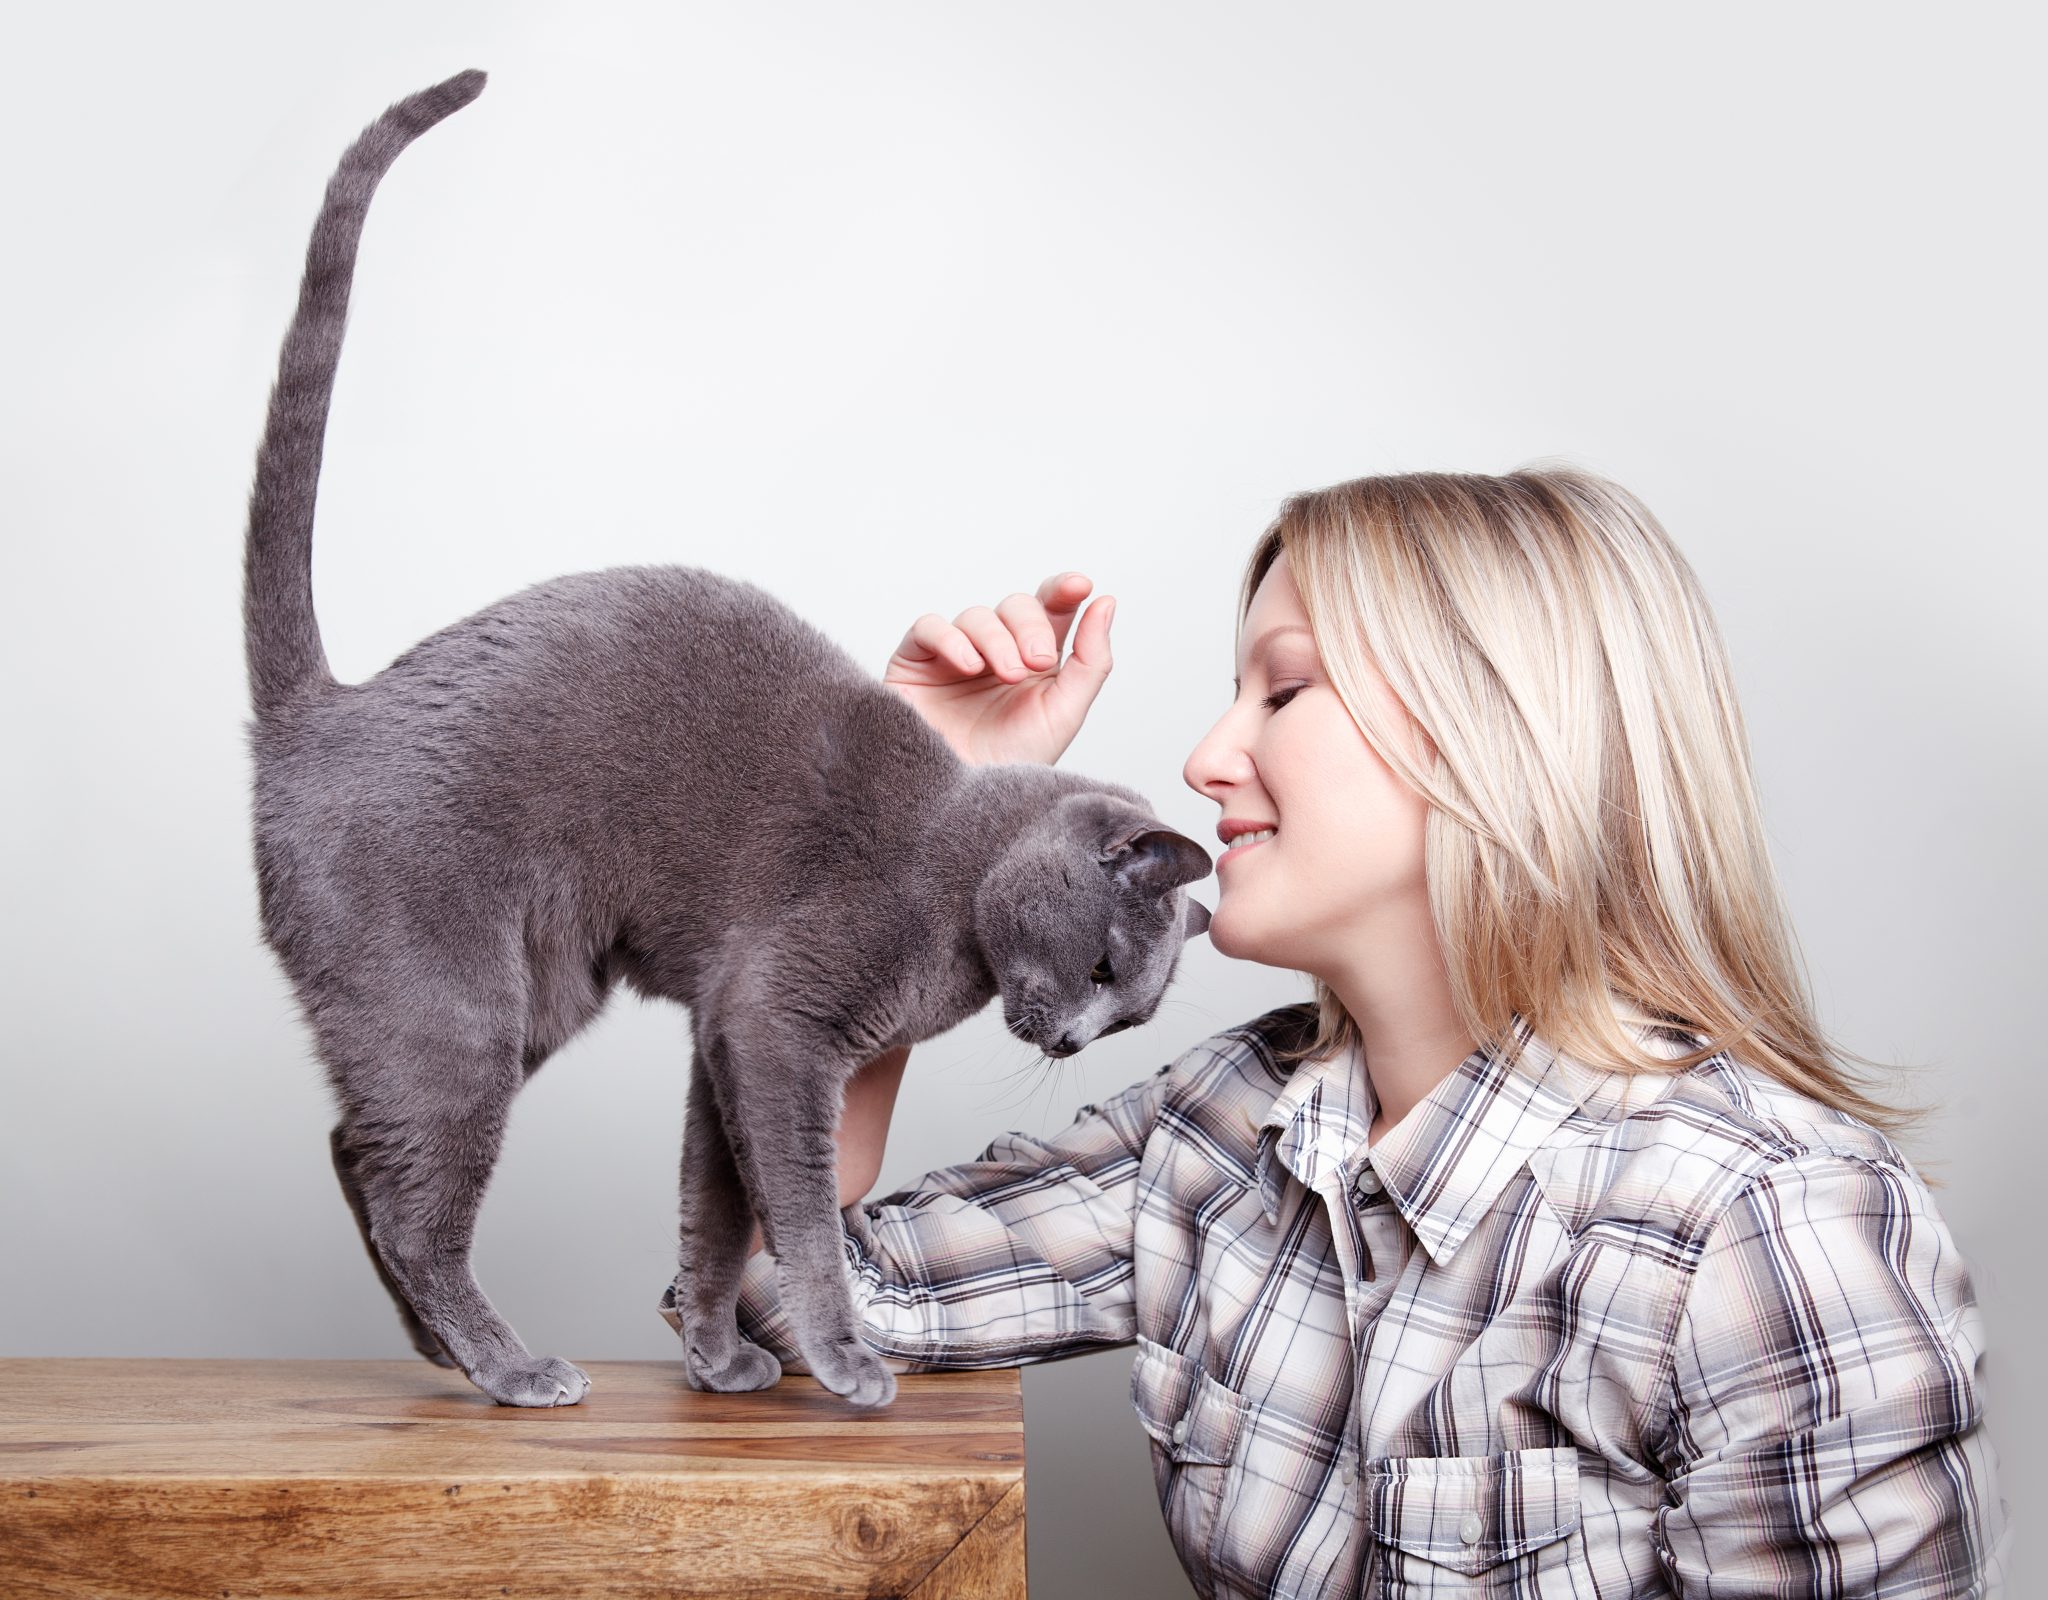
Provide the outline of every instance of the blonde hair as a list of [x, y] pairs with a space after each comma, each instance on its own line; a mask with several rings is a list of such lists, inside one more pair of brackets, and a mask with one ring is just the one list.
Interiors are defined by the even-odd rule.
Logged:
[[[1476, 1039], [1516, 1051], [1515, 1017], [1566, 1057], [1613, 1072], [1678, 1073], [1722, 1051], [1812, 1099], [1895, 1134], [1920, 1115], [1888, 1105], [1841, 1064], [1884, 1065], [1834, 1047], [1816, 1025], [1766, 840], [1744, 726], [1722, 640], [1698, 578], [1647, 507], [1623, 487], [1571, 467], [1541, 464], [1501, 476], [1431, 473], [1368, 477], [1292, 496], [1259, 540], [1244, 574], [1238, 633], [1262, 578], [1284, 550], [1330, 681], [1374, 752], [1431, 804], [1425, 833], [1428, 893], [1458, 1015]], [[1334, 991], [1316, 979], [1317, 1033], [1296, 1057], [1321, 1057], [1362, 1042]], [[1370, 662], [1438, 750], [1430, 771], [1422, 770], [1407, 730], [1386, 726], [1375, 711]], [[1661, 1053], [1637, 1031], [1643, 1022], [1697, 1035], [1679, 1055]]]

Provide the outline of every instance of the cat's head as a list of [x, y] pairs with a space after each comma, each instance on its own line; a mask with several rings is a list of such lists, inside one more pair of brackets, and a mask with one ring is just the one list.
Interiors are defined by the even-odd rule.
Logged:
[[1111, 794], [1086, 792], [1063, 795], [1031, 826], [1021, 831], [985, 877], [976, 899], [976, 926], [983, 953], [998, 982], [1008, 1031], [1054, 1056], [1069, 1056], [1098, 1037], [1150, 1020], [1174, 974], [1183, 941], [1207, 929], [1209, 912], [1183, 892], [1184, 885], [1208, 876], [1214, 868], [1207, 852], [1194, 840], [1165, 826], [1140, 806]]

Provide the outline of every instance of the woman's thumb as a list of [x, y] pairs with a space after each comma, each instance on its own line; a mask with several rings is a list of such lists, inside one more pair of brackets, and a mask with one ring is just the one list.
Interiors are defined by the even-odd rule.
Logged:
[[1109, 633], [1115, 606], [1115, 598], [1102, 595], [1083, 613], [1075, 629], [1072, 647], [1052, 686], [1062, 711], [1077, 729], [1113, 667]]

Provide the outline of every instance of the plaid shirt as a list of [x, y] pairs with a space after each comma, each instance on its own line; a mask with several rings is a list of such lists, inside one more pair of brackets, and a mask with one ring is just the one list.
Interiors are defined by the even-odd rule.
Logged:
[[[898, 1371], [1010, 1365], [1134, 1341], [1131, 1392], [1173, 1542], [1199, 1593], [1212, 1596], [1981, 1596], [1996, 1593], [2009, 1537], [1975, 1382], [1983, 1330], [1966, 1268], [1921, 1179], [1887, 1138], [1718, 1054], [1678, 1076], [1603, 1074], [1559, 1056], [1529, 1033], [1519, 1068], [1478, 1050], [1371, 1148], [1373, 1096], [1356, 1052], [1287, 1070], [1273, 1052], [1312, 1026], [1313, 1008], [1297, 1004], [1217, 1035], [1044, 1140], [1011, 1133], [971, 1161], [844, 1212], [850, 1280], [868, 1341]], [[767, 1254], [750, 1261], [739, 1310], [743, 1329], [801, 1372]], [[1658, 1054], [1692, 1047], [1645, 1029]]]

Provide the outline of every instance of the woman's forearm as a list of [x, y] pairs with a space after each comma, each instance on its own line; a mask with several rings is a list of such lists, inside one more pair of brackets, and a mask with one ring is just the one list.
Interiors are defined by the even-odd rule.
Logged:
[[839, 1202], [842, 1208], [862, 1200], [878, 1181], [894, 1107], [911, 1048], [904, 1046], [883, 1053], [863, 1066], [847, 1084], [838, 1138], [839, 1160]]
[[[865, 1064], [847, 1083], [838, 1135], [838, 1202], [841, 1208], [857, 1203], [869, 1193], [879, 1177], [888, 1131], [910, 1048], [905, 1045], [886, 1052]], [[761, 1249], [762, 1237], [757, 1223], [749, 1248], [749, 1255]]]

